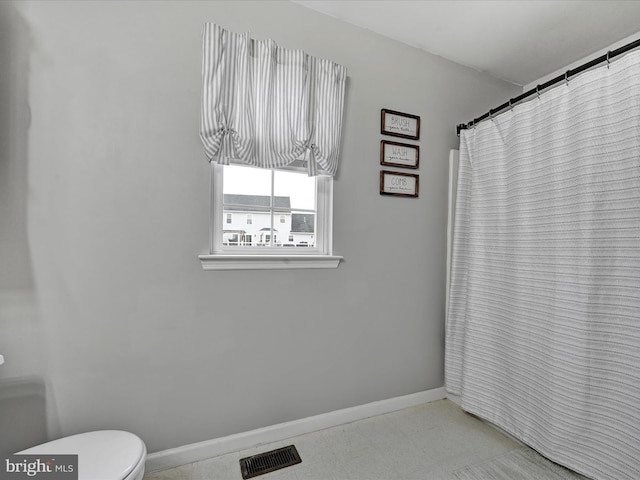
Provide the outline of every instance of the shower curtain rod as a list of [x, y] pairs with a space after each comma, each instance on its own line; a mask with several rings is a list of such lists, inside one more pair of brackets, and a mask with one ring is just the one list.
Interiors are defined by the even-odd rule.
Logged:
[[535, 94], [539, 95], [544, 90], [554, 85], [563, 81], [567, 82], [572, 77], [601, 63], [605, 62], [609, 63], [611, 59], [636, 48], [640, 47], [640, 39], [612, 51], [609, 51], [605, 54], [574, 69], [567, 70], [564, 75], [560, 75], [542, 84], [541, 84], [517, 97], [511, 99], [505, 103], [477, 118], [465, 124], [458, 124], [455, 131], [459, 137], [461, 130], [471, 128], [476, 124], [508, 109], [521, 102], [525, 99]]

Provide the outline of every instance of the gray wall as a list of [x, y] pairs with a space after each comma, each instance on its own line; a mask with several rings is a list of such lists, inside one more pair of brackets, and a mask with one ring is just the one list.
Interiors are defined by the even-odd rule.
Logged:
[[[517, 87], [288, 2], [86, 2], [1, 2], [0, 101], [9, 107], [0, 109], [0, 351], [8, 360], [0, 369], [0, 387], [6, 390], [23, 383], [33, 383], [32, 392], [45, 392], [49, 437], [103, 428], [126, 429], [142, 436], [151, 452], [442, 386], [448, 150], [457, 146], [455, 126], [520, 93]], [[198, 138], [202, 25], [206, 20], [216, 23], [344, 64], [349, 73], [341, 165], [336, 181], [334, 251], [346, 258], [337, 270], [204, 272], [196, 255], [208, 251], [209, 170]], [[381, 107], [421, 115], [420, 198], [408, 199], [379, 196], [379, 120]], [[14, 421], [6, 437], [26, 427]]]

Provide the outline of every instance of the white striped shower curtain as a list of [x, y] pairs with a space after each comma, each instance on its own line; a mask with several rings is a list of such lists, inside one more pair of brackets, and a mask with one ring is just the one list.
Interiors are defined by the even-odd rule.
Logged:
[[640, 52], [636, 51], [574, 78], [513, 109], [461, 132], [459, 174], [447, 325], [445, 374], [447, 391], [461, 397], [462, 408], [492, 422], [552, 460], [594, 479], [640, 480]]

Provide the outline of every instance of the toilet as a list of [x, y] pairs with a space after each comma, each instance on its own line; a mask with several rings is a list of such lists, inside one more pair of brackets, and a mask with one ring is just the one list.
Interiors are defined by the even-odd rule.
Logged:
[[84, 433], [65, 437], [24, 450], [17, 453], [27, 455], [78, 454], [78, 480], [139, 480], [143, 478], [147, 451], [144, 442], [137, 436], [129, 432], [114, 430], [105, 430]]

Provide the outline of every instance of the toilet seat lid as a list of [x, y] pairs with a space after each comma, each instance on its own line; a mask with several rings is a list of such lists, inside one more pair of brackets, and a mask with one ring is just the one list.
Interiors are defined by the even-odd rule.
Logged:
[[41, 455], [56, 454], [78, 454], [78, 475], [84, 480], [102, 480], [109, 479], [117, 480], [124, 479], [146, 455], [146, 448], [142, 440], [132, 433], [114, 430], [103, 430], [84, 433], [65, 437], [19, 452], [19, 454]]

